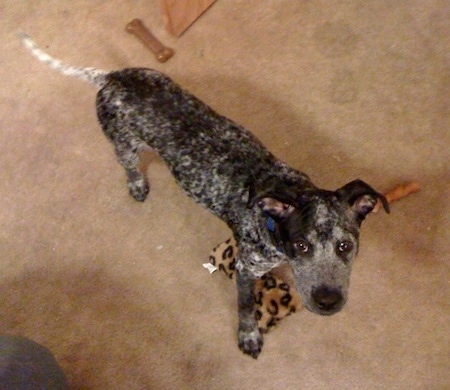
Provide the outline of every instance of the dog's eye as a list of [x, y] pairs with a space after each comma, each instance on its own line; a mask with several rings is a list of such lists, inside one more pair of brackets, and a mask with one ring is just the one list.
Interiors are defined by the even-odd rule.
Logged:
[[343, 241], [338, 243], [337, 248], [340, 253], [346, 253], [350, 252], [353, 248], [353, 246], [352, 242], [348, 241]]
[[298, 241], [293, 243], [295, 244], [293, 244], [296, 250], [300, 252], [305, 253], [309, 252], [310, 248], [310, 246], [306, 241], [302, 240]]

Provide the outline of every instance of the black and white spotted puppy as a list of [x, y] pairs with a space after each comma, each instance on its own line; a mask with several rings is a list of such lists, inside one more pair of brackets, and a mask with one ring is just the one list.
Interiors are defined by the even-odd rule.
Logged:
[[[22, 35], [22, 42], [38, 59], [64, 74], [77, 77], [94, 85], [98, 90], [96, 103], [98, 118], [104, 132], [113, 145], [119, 161], [125, 170], [131, 195], [138, 201], [144, 201], [149, 191], [149, 185], [143, 173], [138, 170], [140, 151], [150, 146], [166, 163], [178, 183], [185, 193], [227, 223], [238, 245], [237, 276], [239, 325], [238, 330], [238, 345], [243, 352], [257, 358], [261, 351], [263, 339], [256, 322], [253, 292], [255, 280], [283, 262], [288, 262], [292, 267], [297, 289], [308, 309], [318, 314], [327, 315], [339, 312], [346, 301], [352, 264], [358, 251], [360, 224], [380, 198], [388, 212], [387, 200], [363, 181], [355, 180], [333, 192], [317, 188], [305, 174], [289, 166], [274, 156], [251, 133], [232, 121], [222, 116], [160, 72], [148, 69], [134, 68], [108, 72], [95, 69], [73, 67], [52, 58], [38, 48], [28, 36]], [[273, 243], [264, 224], [268, 215], [276, 221], [278, 243]], [[283, 248], [281, 253], [276, 246]]]

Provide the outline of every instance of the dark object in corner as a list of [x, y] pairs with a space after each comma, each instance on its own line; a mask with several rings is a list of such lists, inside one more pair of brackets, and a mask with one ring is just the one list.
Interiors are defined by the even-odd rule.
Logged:
[[66, 378], [63, 372], [49, 349], [25, 337], [2, 335], [0, 338], [0, 389], [15, 390], [67, 390], [68, 386]]

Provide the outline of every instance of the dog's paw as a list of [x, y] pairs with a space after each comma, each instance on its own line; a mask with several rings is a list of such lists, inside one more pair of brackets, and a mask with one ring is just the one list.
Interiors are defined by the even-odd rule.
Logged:
[[238, 335], [238, 345], [243, 353], [251, 356], [255, 359], [257, 359], [262, 350], [263, 342], [263, 338], [258, 328], [250, 331], [239, 330]]
[[149, 186], [145, 179], [138, 179], [140, 180], [130, 181], [128, 182], [128, 186], [130, 195], [137, 201], [141, 202], [145, 201], [146, 198], [149, 192]]

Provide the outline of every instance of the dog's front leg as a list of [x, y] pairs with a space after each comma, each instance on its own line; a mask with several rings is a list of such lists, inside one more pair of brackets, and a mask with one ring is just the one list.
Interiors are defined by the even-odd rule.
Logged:
[[239, 317], [238, 338], [238, 343], [239, 347], [244, 353], [249, 355], [256, 359], [261, 351], [263, 343], [263, 338], [258, 328], [255, 313], [255, 302], [254, 297], [255, 277], [245, 270], [237, 271], [236, 277], [238, 293], [238, 313]]

